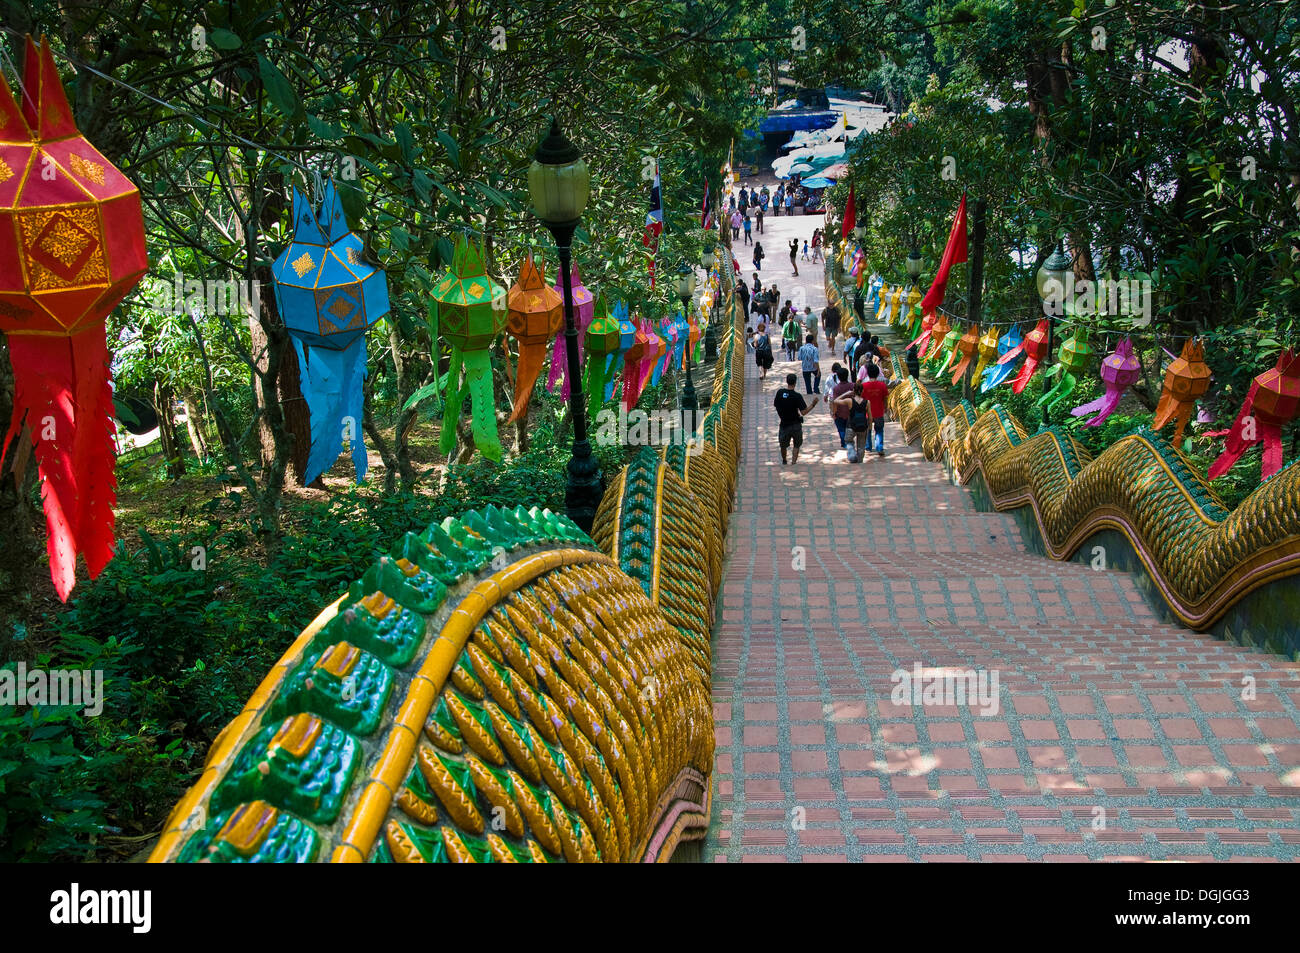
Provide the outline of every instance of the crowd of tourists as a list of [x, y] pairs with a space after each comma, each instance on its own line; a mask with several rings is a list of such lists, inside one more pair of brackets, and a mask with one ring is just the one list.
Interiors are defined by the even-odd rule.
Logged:
[[763, 292], [756, 273], [751, 299], [765, 298], [757, 328], [746, 328], [762, 380], [775, 363], [773, 337], [779, 332], [780, 345], [786, 361], [798, 361], [803, 380], [803, 394], [798, 391], [799, 375], [791, 371], [785, 375], [785, 386], [777, 389], [773, 403], [779, 417], [778, 444], [783, 465], [796, 463], [803, 443], [803, 419], [824, 399], [848, 462], [861, 463], [869, 451], [884, 458], [884, 427], [889, 389], [897, 383], [884, 372], [891, 354], [876, 335], [870, 335], [854, 324], [843, 341], [842, 362], [833, 362], [829, 379], [823, 388], [819, 329], [830, 354], [835, 355], [843, 317], [835, 305], [825, 307], [818, 322], [810, 306], [800, 314], [788, 299], [773, 321], [769, 311], [781, 297], [775, 287]]

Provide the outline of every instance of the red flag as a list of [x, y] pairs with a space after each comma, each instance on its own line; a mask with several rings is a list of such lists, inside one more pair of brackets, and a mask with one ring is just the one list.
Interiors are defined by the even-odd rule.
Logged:
[[851, 233], [856, 224], [855, 186], [851, 183], [850, 194], [846, 207], [842, 224], [841, 237], [847, 239]]
[[651, 289], [655, 288], [656, 273], [655, 262], [659, 245], [659, 237], [663, 229], [664, 217], [658, 166], [656, 161], [654, 179], [651, 189], [650, 208], [646, 217], [645, 230], [643, 236], [643, 245], [651, 250], [648, 256], [648, 269]]
[[922, 313], [932, 313], [943, 301], [950, 269], [953, 264], [967, 262], [966, 195], [963, 193], [953, 224], [947, 244], [933, 282], [921, 303]]

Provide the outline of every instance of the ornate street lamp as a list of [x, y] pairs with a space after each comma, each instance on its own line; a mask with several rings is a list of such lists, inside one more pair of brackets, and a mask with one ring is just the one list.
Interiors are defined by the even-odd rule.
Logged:
[[528, 174], [530, 196], [534, 212], [552, 234], [559, 254], [564, 306], [567, 377], [569, 381], [569, 406], [574, 428], [573, 453], [567, 467], [566, 510], [569, 517], [585, 532], [590, 533], [604, 489], [603, 477], [587, 436], [587, 421], [582, 389], [577, 383], [580, 379], [578, 343], [571, 279], [571, 241], [588, 200], [590, 179], [588, 167], [575, 146], [565, 138], [553, 117], [550, 130], [537, 149]]
[[[710, 319], [704, 337], [706, 362], [713, 363], [717, 357], [717, 352], [715, 332], [719, 304], [718, 299], [721, 295], [722, 283], [719, 275], [718, 287], [711, 301]], [[706, 276], [710, 274], [717, 262], [712, 247], [705, 247], [702, 257], [702, 263]]]
[[922, 259], [919, 251], [913, 246], [906, 260], [906, 271], [911, 280], [912, 287], [917, 288], [922, 266]]
[[[686, 377], [681, 400], [683, 412], [690, 415], [686, 425], [688, 438], [694, 431], [694, 424], [699, 407], [691, 375], [692, 358], [689, 334], [686, 343]], [[675, 285], [678, 296], [682, 303], [684, 317], [688, 315], [696, 284], [695, 272], [683, 261], [677, 270]]]
[[[1048, 320], [1047, 354], [1049, 358], [1053, 351], [1054, 325], [1058, 313], [1063, 316], [1065, 312], [1065, 283], [1071, 267], [1071, 260], [1064, 254], [1062, 244], [1058, 242], [1057, 247], [1040, 268], [1036, 277], [1038, 294], [1043, 303], [1043, 310]], [[1049, 417], [1048, 404], [1043, 405], [1043, 427], [1049, 426]], [[1043, 385], [1045, 393], [1048, 386], [1048, 376], [1043, 374]]]

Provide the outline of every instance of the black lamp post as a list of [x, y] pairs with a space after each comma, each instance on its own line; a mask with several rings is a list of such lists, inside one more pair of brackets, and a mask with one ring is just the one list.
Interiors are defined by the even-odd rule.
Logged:
[[604, 490], [603, 476], [588, 439], [586, 413], [580, 381], [578, 338], [571, 282], [571, 243], [589, 196], [589, 170], [576, 147], [566, 139], [553, 118], [549, 133], [539, 146], [528, 174], [530, 196], [534, 212], [552, 234], [558, 250], [565, 315], [566, 371], [569, 383], [569, 405], [574, 429], [573, 454], [567, 466], [566, 513], [586, 533], [591, 532], [595, 514]]
[[687, 322], [686, 363], [686, 378], [682, 393], [681, 404], [684, 415], [690, 414], [685, 422], [688, 435], [694, 432], [695, 421], [699, 407], [691, 375], [692, 363], [692, 349], [689, 339], [689, 311], [696, 283], [694, 271], [683, 261], [679, 266], [676, 277], [676, 289], [683, 308], [683, 317]]
[[[717, 322], [718, 304], [717, 298], [721, 295], [722, 284], [720, 279], [717, 290], [711, 303], [710, 319], [704, 335], [705, 352], [704, 356], [707, 363], [714, 363], [717, 358], [717, 351], [715, 333], [715, 326]], [[713, 250], [709, 247], [705, 249], [702, 258], [702, 262], [706, 275], [713, 270], [716, 260]]]
[[[1057, 247], [1040, 268], [1037, 274], [1037, 288], [1044, 305], [1043, 309], [1048, 321], [1047, 355], [1050, 360], [1054, 344], [1054, 326], [1058, 311], [1064, 316], [1065, 282], [1070, 270], [1071, 260], [1064, 254], [1062, 246], [1058, 241]], [[1043, 427], [1049, 426], [1049, 412], [1046, 404], [1043, 406]], [[1046, 374], [1043, 374], [1043, 386], [1045, 392], [1048, 385]]]

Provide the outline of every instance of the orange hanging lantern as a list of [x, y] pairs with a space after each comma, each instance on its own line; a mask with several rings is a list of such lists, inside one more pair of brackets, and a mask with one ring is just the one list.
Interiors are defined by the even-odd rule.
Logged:
[[563, 328], [563, 301], [561, 295], [545, 283], [543, 268], [538, 268], [530, 254], [522, 264], [519, 277], [507, 292], [507, 332], [517, 340], [519, 356], [516, 369], [513, 411], [508, 422], [514, 422], [524, 414], [544, 362], [547, 342]]
[[1154, 430], [1160, 430], [1171, 420], [1177, 420], [1172, 440], [1175, 445], [1180, 442], [1197, 400], [1205, 394], [1210, 384], [1211, 372], [1204, 360], [1204, 346], [1200, 338], [1190, 337], [1184, 344], [1179, 358], [1175, 359], [1167, 369], [1161, 394], [1152, 425]]
[[923, 360], [928, 360], [937, 356], [943, 346], [945, 340], [952, 330], [946, 314], [940, 314], [935, 321], [927, 346], [918, 350], [918, 356]]
[[40, 474], [52, 579], [58, 594], [65, 602], [74, 585], [77, 554], [84, 554], [90, 577], [94, 579], [113, 556], [115, 488], [112, 397], [105, 327], [106, 316], [136, 285], [148, 267], [139, 190], [82, 137], [75, 122], [46, 40], [38, 47], [27, 37], [21, 111], [4, 79], [0, 75], [0, 232], [8, 237], [0, 246], [0, 330], [6, 332], [15, 376], [15, 411], [0, 451], [0, 460], [25, 420], [32, 436]]
[[951, 378], [951, 382], [954, 386], [959, 382], [974, 358], [979, 345], [980, 331], [978, 324], [972, 324], [962, 336], [957, 343], [955, 351], [961, 357], [954, 368]]

